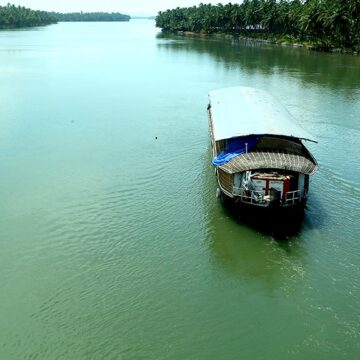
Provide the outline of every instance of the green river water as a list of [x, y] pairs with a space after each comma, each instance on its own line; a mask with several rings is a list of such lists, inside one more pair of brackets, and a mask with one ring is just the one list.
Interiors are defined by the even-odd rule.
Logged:
[[[159, 34], [152, 21], [135, 20], [128, 23], [65, 23], [41, 28], [0, 32], [0, 359], [205, 359], [359, 359], [360, 353], [360, 57], [310, 52], [306, 50], [205, 38], [170, 37]], [[274, 94], [320, 143], [307, 145], [319, 161], [320, 169], [312, 179], [307, 209], [302, 224], [283, 234], [262, 227], [263, 220], [260, 216], [255, 227], [241, 222], [215, 198], [216, 184], [211, 159], [206, 108], [208, 90], [233, 85], [260, 87]]]

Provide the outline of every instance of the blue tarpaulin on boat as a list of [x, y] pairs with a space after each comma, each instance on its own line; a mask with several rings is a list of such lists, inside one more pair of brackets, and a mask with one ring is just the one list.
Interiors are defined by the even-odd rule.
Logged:
[[220, 166], [225, 164], [229, 162], [230, 160], [238, 155], [250, 150], [258, 141], [259, 137], [257, 136], [247, 136], [245, 137], [233, 138], [226, 140], [226, 149], [219, 154], [213, 158], [212, 163], [215, 166]]

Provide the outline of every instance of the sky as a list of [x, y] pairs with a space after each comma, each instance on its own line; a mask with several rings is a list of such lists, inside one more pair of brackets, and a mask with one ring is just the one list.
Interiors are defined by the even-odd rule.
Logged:
[[[39, 10], [63, 12], [74, 12], [79, 11], [90, 12], [94, 11], [115, 12], [119, 12], [131, 15], [155, 15], [159, 12], [171, 8], [190, 6], [197, 5], [201, 2], [205, 4], [210, 3], [214, 4], [221, 3], [225, 4], [230, 2], [230, 0], [152, 0], [6, 0], [4, 1], [0, 0], [0, 5], [5, 5], [9, 2], [12, 4], [24, 6], [35, 10]], [[242, 2], [234, 0], [233, 3]]]

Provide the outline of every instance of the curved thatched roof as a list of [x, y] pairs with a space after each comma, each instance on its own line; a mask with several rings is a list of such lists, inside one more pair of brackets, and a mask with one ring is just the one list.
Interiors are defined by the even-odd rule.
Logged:
[[316, 171], [318, 167], [315, 161], [307, 157], [292, 153], [277, 151], [256, 151], [252, 152], [244, 153], [233, 158], [226, 164], [218, 167], [230, 174], [249, 170], [264, 169], [280, 169], [298, 172], [309, 175], [313, 174]]

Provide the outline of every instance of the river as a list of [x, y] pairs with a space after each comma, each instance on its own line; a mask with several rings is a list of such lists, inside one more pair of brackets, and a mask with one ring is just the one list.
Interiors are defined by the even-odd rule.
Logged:
[[[223, 359], [358, 359], [360, 353], [360, 57], [312, 52], [307, 50], [201, 37], [163, 36], [149, 20], [135, 20], [128, 23], [66, 23], [31, 29], [0, 32], [0, 285], [0, 359]], [[297, 228], [284, 236], [264, 229], [241, 222], [215, 198], [216, 183], [211, 161], [206, 108], [208, 90], [235, 84], [267, 89], [285, 105], [303, 127], [318, 139], [318, 144], [307, 144], [319, 162], [320, 169], [312, 179], [305, 218]]]

